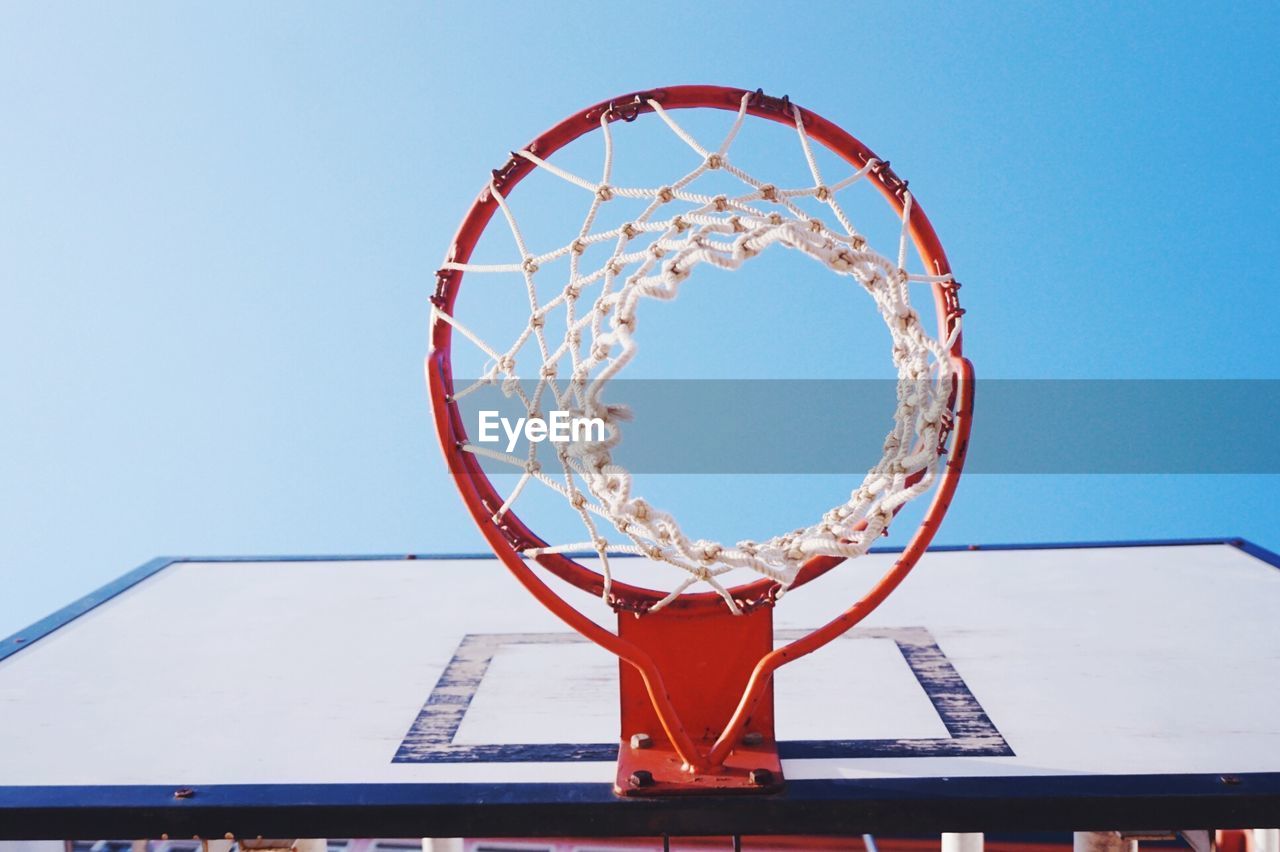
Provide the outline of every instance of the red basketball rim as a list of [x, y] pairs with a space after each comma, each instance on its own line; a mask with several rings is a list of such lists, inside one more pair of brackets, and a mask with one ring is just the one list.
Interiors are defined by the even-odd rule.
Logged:
[[[452, 326], [445, 322], [433, 323], [427, 373], [436, 429], [447, 463], [468, 509], [497, 554], [512, 568], [524, 562], [523, 550], [548, 546], [510, 508], [498, 522], [492, 516], [504, 502], [474, 455], [461, 448], [467, 439], [462, 415], [454, 399], [451, 360]], [[602, 112], [611, 121], [632, 121], [640, 114], [652, 111], [649, 101], [657, 101], [664, 109], [713, 108], [737, 112], [744, 96], [750, 94], [748, 114], [795, 127], [791, 101], [729, 87], [692, 85], [642, 91], [598, 103], [563, 120], [524, 148], [544, 159], [576, 139], [598, 128]], [[962, 356], [959, 335], [949, 351], [957, 373], [958, 390], [948, 402], [953, 418], [948, 468], [907, 551], [919, 552], [929, 543], [948, 505], [967, 449], [971, 406], [959, 397], [972, 393], [971, 366]], [[807, 135], [859, 170], [874, 159], [879, 163], [866, 174], [900, 217], [903, 213], [906, 184], [864, 144], [838, 126], [808, 110], [799, 107]], [[487, 184], [460, 224], [447, 258], [452, 262], [466, 263], [498, 206]], [[944, 250], [914, 193], [908, 226], [911, 238], [930, 275], [949, 276], [951, 271]], [[597, 597], [606, 589], [603, 575], [562, 554], [543, 554], [534, 559], [554, 575]], [[610, 603], [618, 610], [644, 612], [667, 595], [663, 592], [614, 580], [610, 585]], [[949, 281], [932, 285], [937, 312], [939, 339], [946, 340], [961, 315], [956, 292], [959, 285]], [[729, 589], [744, 611], [773, 602], [781, 588], [777, 582], [763, 578]], [[433, 305], [451, 315], [464, 275], [460, 270], [440, 270]], [[493, 183], [505, 197], [536, 165], [515, 155], [503, 168], [493, 171]], [[698, 592], [679, 596], [666, 607], [692, 613], [726, 606], [716, 592]], [[845, 560], [841, 557], [812, 557], [801, 567], [791, 589], [813, 580]]]

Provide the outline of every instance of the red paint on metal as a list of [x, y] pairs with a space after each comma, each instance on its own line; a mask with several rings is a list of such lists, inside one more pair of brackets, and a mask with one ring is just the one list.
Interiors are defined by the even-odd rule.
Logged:
[[[625, 661], [620, 663], [621, 742], [615, 791], [622, 795], [709, 794], [729, 787], [764, 793], [780, 788], [783, 774], [776, 750], [771, 683], [765, 686], [757, 712], [748, 720], [750, 730], [760, 740], [749, 745], [741, 743], [714, 764], [704, 758], [728, 724], [759, 660], [773, 648], [772, 609], [765, 607], [737, 617], [724, 608], [709, 614], [662, 610], [640, 616], [625, 612], [618, 614], [618, 636], [647, 651], [665, 676], [666, 696], [679, 722], [692, 740], [699, 760], [689, 767], [674, 747], [669, 724], [656, 710], [641, 673]], [[654, 784], [638, 788], [630, 785], [629, 778], [637, 769], [650, 771]], [[632, 734], [648, 733], [653, 741], [649, 748], [635, 749], [629, 744]], [[773, 774], [769, 783], [759, 785], [750, 779], [751, 771], [764, 768]]]

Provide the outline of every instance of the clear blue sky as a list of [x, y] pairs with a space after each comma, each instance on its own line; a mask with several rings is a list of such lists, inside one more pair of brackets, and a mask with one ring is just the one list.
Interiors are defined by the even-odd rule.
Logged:
[[[1260, 4], [869, 4], [697, 3], [591, 4], [80, 4], [8, 2], [0, 10], [0, 631], [14, 630], [156, 554], [480, 551], [483, 547], [443, 471], [420, 378], [432, 277], [464, 206], [507, 152], [576, 107], [628, 90], [680, 82], [711, 82], [784, 93], [849, 127], [908, 176], [942, 235], [965, 290], [968, 351], [984, 378], [1280, 378], [1277, 283], [1280, 5]], [[938, 540], [953, 542], [1241, 535], [1280, 548], [1280, 476], [977, 476], [967, 479]], [[813, 334], [838, 335], [837, 318], [816, 315]], [[771, 532], [769, 509], [741, 509]]]

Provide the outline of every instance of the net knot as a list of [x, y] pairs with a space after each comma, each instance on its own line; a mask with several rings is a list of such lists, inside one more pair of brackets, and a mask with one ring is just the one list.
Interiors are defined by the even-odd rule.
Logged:
[[828, 201], [832, 196], [830, 189], [824, 185], [820, 185], [815, 188], [815, 197], [821, 201]]
[[606, 184], [600, 184], [596, 190], [596, 197], [602, 202], [610, 201], [614, 196], [613, 188]]
[[772, 184], [765, 184], [759, 189], [762, 199], [775, 203], [778, 199], [778, 194], [777, 187]]
[[675, 195], [674, 190], [668, 186], [664, 186], [658, 190], [656, 197], [662, 203], [668, 203], [675, 199]]
[[706, 162], [706, 167], [711, 170], [715, 170], [719, 169], [724, 165], [725, 159], [721, 154], [715, 153], [707, 157]]
[[532, 257], [525, 259], [522, 264], [522, 269], [530, 275], [534, 274], [540, 269]]
[[634, 238], [640, 231], [633, 223], [629, 222], [623, 225], [621, 229], [622, 233], [629, 239]]
[[726, 212], [729, 208], [729, 202], [727, 196], [723, 195], [713, 197], [712, 202], [715, 208], [719, 212]]

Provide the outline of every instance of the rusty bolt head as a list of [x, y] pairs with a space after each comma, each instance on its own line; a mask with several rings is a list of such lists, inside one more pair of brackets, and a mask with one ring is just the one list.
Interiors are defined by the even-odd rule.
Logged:
[[652, 737], [646, 733], [636, 733], [631, 736], [630, 741], [630, 745], [632, 749], [647, 749], [652, 747], [653, 743]]
[[742, 737], [742, 743], [745, 745], [750, 745], [752, 746], [761, 744], [764, 740], [764, 736], [763, 733], [756, 731], [748, 732]]
[[774, 776], [771, 770], [763, 768], [758, 768], [750, 771], [749, 775], [749, 779], [752, 784], [756, 786], [768, 786], [772, 784], [774, 780]]
[[645, 770], [636, 770], [631, 775], [629, 779], [630, 786], [634, 788], [642, 788], [652, 786], [654, 781], [651, 771]]
[[185, 799], [193, 797], [195, 794], [195, 790], [188, 787], [185, 787], [174, 790], [173, 797], [177, 799]]

